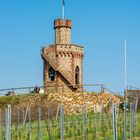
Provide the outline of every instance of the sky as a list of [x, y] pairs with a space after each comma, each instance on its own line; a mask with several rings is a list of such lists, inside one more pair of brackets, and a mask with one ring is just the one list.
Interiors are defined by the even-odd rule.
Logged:
[[[73, 23], [71, 38], [71, 43], [80, 45], [84, 47], [83, 72], [83, 76], [84, 84], [106, 84], [107, 88], [108, 88], [115, 92], [120, 92], [124, 90], [124, 41], [127, 40], [127, 85], [131, 85], [140, 88], [140, 66], [139, 62], [140, 58], [140, 0], [65, 0], [65, 18], [71, 19]], [[43, 85], [43, 63], [41, 57], [41, 47], [54, 43], [54, 34], [53, 23], [54, 19], [57, 19], [61, 18], [62, 0], [0, 0], [0, 89], [5, 88]]]

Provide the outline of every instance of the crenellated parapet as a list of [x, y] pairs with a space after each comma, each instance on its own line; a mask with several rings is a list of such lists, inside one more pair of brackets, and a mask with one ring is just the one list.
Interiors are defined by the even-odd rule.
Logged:
[[56, 46], [56, 50], [59, 51], [67, 51], [70, 52], [68, 51], [72, 52], [83, 53], [83, 47], [77, 45], [69, 44], [57, 44]]
[[72, 21], [68, 19], [56, 19], [54, 22], [54, 29], [63, 27], [70, 28], [71, 30], [72, 26]]
[[68, 55], [68, 56], [72, 54], [73, 55], [79, 56], [83, 57], [84, 49], [84, 48], [78, 45], [70, 44], [53, 44], [55, 45], [50, 45], [47, 47], [43, 47], [42, 52], [44, 54], [54, 52], [56, 53], [56, 55], [60, 54], [63, 55], [61, 54], [67, 55]]

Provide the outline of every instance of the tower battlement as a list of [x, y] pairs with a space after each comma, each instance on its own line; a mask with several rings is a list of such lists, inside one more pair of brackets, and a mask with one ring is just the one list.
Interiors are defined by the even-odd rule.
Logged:
[[70, 28], [71, 30], [72, 26], [72, 21], [68, 19], [56, 19], [54, 22], [54, 29], [63, 27]]
[[72, 44], [52, 44], [54, 45], [44, 46], [44, 48], [43, 46], [42, 53], [55, 51], [60, 52], [65, 52], [63, 51], [68, 52], [70, 53], [71, 52], [79, 53], [83, 54], [84, 48], [78, 45]]

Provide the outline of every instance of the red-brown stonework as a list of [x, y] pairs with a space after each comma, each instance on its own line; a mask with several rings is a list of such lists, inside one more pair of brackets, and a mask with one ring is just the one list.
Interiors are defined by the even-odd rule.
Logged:
[[[55, 37], [55, 44], [47, 46], [42, 49], [42, 56], [44, 63], [44, 75], [43, 73], [44, 79], [44, 83], [45, 91], [48, 92], [55, 92], [53, 91], [59, 92], [66, 91], [70, 92], [81, 90], [81, 87], [77, 86], [83, 84], [82, 73], [82, 67], [83, 51], [83, 47], [76, 45], [70, 44], [70, 36], [71, 30], [70, 30], [72, 26], [72, 22], [71, 20], [67, 20], [59, 19], [54, 21]], [[77, 74], [75, 72], [76, 67], [80, 68], [79, 69], [79, 73], [77, 77]], [[49, 72], [50, 69], [52, 69], [55, 71], [55, 75], [53, 72]], [[53, 74], [55, 78], [50, 78]], [[77, 80], [75, 79], [78, 79], [78, 85], [76, 84]]]
[[68, 20], [64, 19], [66, 20], [60, 19], [56, 19], [54, 22], [54, 29], [58, 28], [59, 27], [64, 27], [71, 28], [72, 26], [72, 21], [67, 19]]

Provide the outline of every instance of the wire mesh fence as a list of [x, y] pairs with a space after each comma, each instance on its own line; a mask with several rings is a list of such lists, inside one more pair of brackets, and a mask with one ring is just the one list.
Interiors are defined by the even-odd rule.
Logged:
[[[137, 103], [134, 101], [128, 104], [126, 115], [126, 120], [124, 120], [124, 110], [118, 108], [117, 104], [112, 104], [111, 110], [110, 114], [105, 112], [105, 106], [102, 102], [100, 105], [101, 108], [99, 112], [98, 106], [94, 105], [92, 110], [88, 111], [85, 105], [81, 106], [81, 110], [79, 113], [75, 113], [71, 115], [65, 113], [65, 107], [62, 103], [57, 106], [47, 106], [49, 107], [39, 106], [34, 108], [29, 106], [17, 108], [13, 107], [12, 108], [10, 104], [5, 110], [1, 110], [0, 115], [0, 139], [3, 140], [124, 140], [124, 121], [126, 121], [127, 127], [126, 125], [127, 136], [126, 134], [127, 139], [140, 139], [140, 114], [137, 109]], [[75, 109], [76, 112], [76, 108]]]

